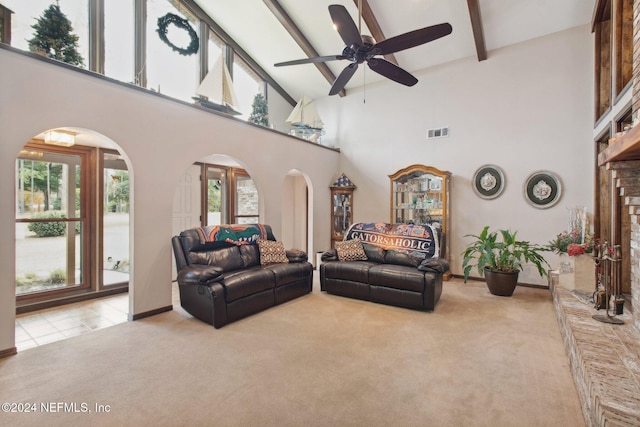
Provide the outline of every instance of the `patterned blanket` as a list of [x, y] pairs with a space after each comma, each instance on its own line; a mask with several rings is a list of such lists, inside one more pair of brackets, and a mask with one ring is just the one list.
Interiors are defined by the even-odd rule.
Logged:
[[365, 243], [380, 247], [387, 250], [391, 249], [422, 259], [437, 257], [439, 256], [439, 247], [436, 230], [432, 227], [428, 225], [396, 224], [379, 223], [355, 223], [350, 227], [345, 236], [344, 240], [354, 239], [358, 238]]
[[267, 232], [262, 224], [243, 224], [239, 225], [227, 225], [207, 226], [194, 228], [199, 234], [201, 244], [213, 242], [224, 242], [236, 245], [255, 244], [258, 239], [267, 239]]

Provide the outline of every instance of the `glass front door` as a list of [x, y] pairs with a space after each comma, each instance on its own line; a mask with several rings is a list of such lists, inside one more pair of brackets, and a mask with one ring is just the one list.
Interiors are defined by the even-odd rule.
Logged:
[[37, 293], [84, 287], [88, 287], [87, 278], [86, 236], [88, 230], [86, 220], [86, 207], [82, 204], [87, 161], [88, 157], [86, 153], [58, 150], [44, 150], [25, 148], [16, 160], [16, 293], [18, 297]]

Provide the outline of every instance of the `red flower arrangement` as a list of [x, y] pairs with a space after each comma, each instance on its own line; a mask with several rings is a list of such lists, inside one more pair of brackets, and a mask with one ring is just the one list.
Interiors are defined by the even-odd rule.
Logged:
[[[573, 230], [575, 231], [569, 232], [565, 231], [557, 235], [555, 240], [549, 242], [548, 248], [557, 253], [565, 253], [570, 256], [574, 256], [593, 252], [594, 248], [598, 243], [598, 239], [594, 239], [593, 233], [588, 233], [585, 237], [584, 242], [580, 232]], [[584, 243], [578, 243], [582, 241]]]
[[580, 244], [572, 243], [567, 245], [567, 254], [570, 256], [575, 256], [580, 255], [585, 253], [585, 246]]

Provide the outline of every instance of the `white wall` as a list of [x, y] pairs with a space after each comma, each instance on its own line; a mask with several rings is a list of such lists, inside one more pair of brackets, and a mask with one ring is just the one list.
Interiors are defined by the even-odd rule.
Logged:
[[[520, 237], [544, 245], [567, 226], [567, 209], [580, 205], [593, 211], [593, 38], [586, 26], [490, 52], [488, 60], [479, 63], [472, 57], [416, 73], [420, 83], [410, 89], [391, 82], [367, 86], [365, 104], [362, 91], [352, 90], [345, 98], [332, 97], [316, 100], [327, 131], [322, 144], [340, 146], [342, 154], [236, 121], [223, 118], [166, 99], [60, 67], [0, 48], [0, 74], [7, 83], [0, 92], [0, 194], [5, 201], [14, 200], [14, 161], [25, 141], [48, 128], [75, 126], [95, 130], [116, 142], [126, 156], [132, 179], [132, 269], [131, 314], [141, 313], [170, 304], [172, 196], [183, 172], [196, 160], [213, 153], [230, 155], [243, 163], [260, 188], [262, 221], [271, 224], [277, 236], [281, 234], [282, 189], [287, 172], [298, 169], [309, 178], [312, 207], [314, 251], [329, 248], [329, 185], [343, 172], [359, 187], [354, 193], [354, 221], [389, 221], [389, 175], [410, 164], [421, 163], [452, 172], [449, 251], [453, 274], [461, 274], [459, 254], [465, 247], [465, 234], [479, 232], [483, 226], [518, 229]], [[13, 202], [0, 205], [0, 350], [13, 347], [15, 309], [14, 224]], [[542, 169], [556, 172], [562, 179], [564, 193], [558, 204], [544, 211], [530, 207], [522, 196], [522, 184], [530, 173]], [[506, 189], [499, 198], [487, 201], [476, 197], [470, 183], [476, 169], [486, 163], [496, 164], [505, 171]], [[425, 141], [427, 128], [449, 126], [451, 134], [447, 139]], [[519, 280], [530, 283], [544, 283], [529, 268]], [[548, 257], [553, 267], [555, 256]]]
[[134, 315], [171, 305], [171, 248], [173, 196], [182, 175], [195, 161], [213, 153], [228, 155], [242, 162], [260, 189], [261, 220], [271, 225], [277, 237], [281, 234], [282, 187], [288, 171], [299, 170], [309, 178], [315, 216], [314, 231], [315, 251], [329, 247], [329, 221], [325, 213], [329, 211], [329, 186], [336, 175], [339, 153], [237, 120], [224, 118], [146, 91], [136, 90], [6, 49], [0, 49], [0, 75], [5, 83], [0, 93], [0, 196], [3, 201], [0, 205], [0, 351], [14, 347], [15, 309], [15, 221], [14, 212], [15, 160], [20, 150], [29, 139], [47, 129], [66, 126], [91, 129], [114, 141], [126, 158], [131, 178], [131, 251], [130, 314]]
[[[465, 234], [478, 234], [484, 226], [519, 230], [519, 238], [545, 245], [567, 226], [567, 209], [584, 205], [593, 213], [594, 150], [592, 137], [593, 119], [593, 38], [588, 27], [584, 26], [490, 52], [486, 61], [479, 62], [474, 58], [453, 62], [415, 74], [420, 82], [411, 89], [394, 83], [373, 85], [366, 87], [366, 102], [362, 91], [350, 91], [345, 98], [332, 97], [317, 100], [318, 109], [328, 131], [322, 142], [339, 145], [342, 153], [340, 171], [346, 173], [358, 187], [354, 194], [354, 221], [390, 221], [389, 174], [416, 162], [452, 172], [449, 256], [453, 274], [462, 274], [460, 254], [465, 248]], [[523, 184], [531, 172], [548, 169], [560, 176], [563, 186], [563, 196], [556, 205], [546, 210], [532, 208], [523, 197]], [[476, 170], [488, 163], [500, 166], [505, 173], [506, 187], [502, 195], [494, 200], [480, 199], [472, 190], [471, 181]], [[450, 137], [426, 141], [425, 133], [428, 128], [450, 126]], [[546, 282], [528, 268], [520, 277], [521, 282], [541, 284]], [[557, 257], [551, 254], [547, 257], [553, 268], [557, 267]]]

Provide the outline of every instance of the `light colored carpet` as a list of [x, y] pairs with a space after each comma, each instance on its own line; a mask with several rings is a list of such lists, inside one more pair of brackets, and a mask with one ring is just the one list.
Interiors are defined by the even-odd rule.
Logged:
[[[519, 287], [511, 298], [492, 296], [482, 282], [445, 281], [443, 295], [434, 312], [419, 312], [320, 293], [316, 280], [314, 293], [218, 329], [193, 319], [178, 307], [174, 311], [31, 349], [0, 361], [0, 402], [36, 403], [37, 413], [0, 413], [1, 425], [22, 426], [46, 425], [51, 426], [441, 426], [585, 426], [580, 405], [562, 343], [550, 291]], [[81, 412], [83, 402], [91, 412], [42, 413], [41, 402], [75, 403]], [[94, 405], [109, 405], [109, 413], [97, 413]]]

